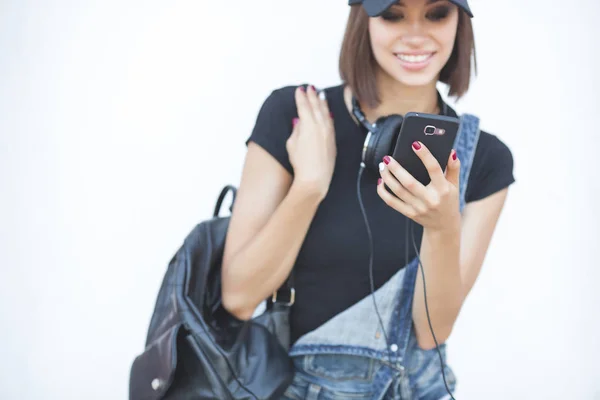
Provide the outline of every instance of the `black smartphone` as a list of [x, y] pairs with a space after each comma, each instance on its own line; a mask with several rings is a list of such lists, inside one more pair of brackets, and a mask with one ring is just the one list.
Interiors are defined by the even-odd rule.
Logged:
[[412, 148], [413, 142], [419, 141], [425, 145], [437, 160], [441, 167], [442, 171], [446, 170], [448, 160], [453, 147], [458, 132], [460, 120], [457, 118], [432, 114], [409, 112], [404, 117], [404, 118], [392, 157], [397, 161], [414, 177], [424, 185], [428, 185], [431, 180], [424, 164]]

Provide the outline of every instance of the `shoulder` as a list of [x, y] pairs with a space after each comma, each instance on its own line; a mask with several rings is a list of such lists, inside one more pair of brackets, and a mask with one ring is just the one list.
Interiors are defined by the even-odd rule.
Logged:
[[504, 168], [509, 168], [512, 170], [514, 160], [512, 152], [508, 145], [497, 136], [496, 135], [483, 130], [481, 129], [475, 155], [474, 156], [474, 162], [478, 159], [480, 163], [491, 164], [495, 164], [499, 167]]
[[298, 86], [296, 85], [288, 85], [284, 86], [273, 88], [267, 98], [268, 101], [277, 101], [281, 103], [281, 105], [291, 105], [295, 104], [295, 99], [294, 95], [295, 91]]
[[[479, 128], [479, 134], [475, 153], [473, 156], [472, 170], [479, 171], [484, 170], [510, 170], [512, 174], [514, 160], [512, 152], [508, 145], [495, 134], [489, 132]], [[453, 108], [449, 107], [449, 115], [459, 118], [464, 116], [458, 114]], [[479, 124], [479, 117], [473, 115], [469, 115], [476, 118]]]
[[291, 135], [291, 125], [293, 118], [297, 117], [297, 112], [295, 98], [295, 91], [297, 86], [288, 85], [275, 88], [270, 91], [262, 101], [257, 115], [252, 136], [263, 135], [271, 136], [280, 133], [286, 136]]
[[262, 101], [256, 119], [254, 128], [252, 134], [252, 138], [257, 143], [260, 136], [267, 136], [279, 140], [287, 140], [292, 131], [291, 126], [292, 120], [298, 116], [295, 98], [295, 92], [298, 86], [296, 85], [289, 85], [273, 88]]
[[466, 195], [466, 201], [469, 202], [480, 200], [492, 194], [509, 186], [515, 182], [514, 171], [514, 161], [513, 154], [509, 146], [495, 134], [480, 129], [479, 137], [471, 168]]
[[287, 151], [286, 143], [293, 131], [292, 120], [298, 116], [295, 98], [295, 92], [299, 85], [287, 85], [272, 89], [263, 101], [255, 121], [255, 123], [250, 135], [246, 140], [246, 145], [253, 142], [261, 147], [277, 160], [287, 171], [293, 174], [293, 169]]
[[[274, 88], [271, 91], [264, 101], [262, 106], [263, 110], [275, 110], [287, 113], [296, 114], [296, 109], [295, 92], [298, 87], [307, 87], [309, 83], [302, 83], [297, 85], [287, 85]], [[317, 90], [324, 90], [327, 96], [334, 91], [343, 89], [343, 85], [338, 85], [334, 86], [330, 86], [322, 88], [317, 87]]]
[[294, 93], [297, 86], [284, 86], [272, 89], [263, 101], [263, 102], [260, 108], [259, 115], [266, 115], [273, 116], [277, 114], [290, 115], [294, 113], [296, 107]]
[[[507, 144], [502, 141], [498, 136], [482, 129], [479, 129], [479, 135], [475, 153], [473, 157], [473, 163], [472, 168], [483, 167], [481, 166], [504, 168], [510, 168], [512, 172], [513, 162], [513, 157], [512, 152]], [[453, 108], [446, 104], [450, 116], [460, 118], [468, 115], [459, 115]], [[478, 116], [472, 114], [469, 116], [473, 117], [480, 123]]]

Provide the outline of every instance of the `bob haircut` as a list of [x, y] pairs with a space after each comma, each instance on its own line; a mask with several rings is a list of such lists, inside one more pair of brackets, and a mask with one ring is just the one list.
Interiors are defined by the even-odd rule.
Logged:
[[[349, 85], [357, 99], [373, 108], [379, 104], [380, 100], [376, 85], [375, 74], [377, 63], [374, 57], [370, 42], [370, 37], [368, 28], [369, 18], [361, 5], [352, 5], [343, 40], [339, 61], [339, 72], [342, 80]], [[475, 73], [477, 69], [475, 50], [474, 36], [471, 19], [460, 9], [456, 37], [451, 57], [440, 72], [439, 81], [449, 85], [449, 96], [459, 98], [466, 93], [469, 87], [471, 75], [471, 58], [473, 58]]]

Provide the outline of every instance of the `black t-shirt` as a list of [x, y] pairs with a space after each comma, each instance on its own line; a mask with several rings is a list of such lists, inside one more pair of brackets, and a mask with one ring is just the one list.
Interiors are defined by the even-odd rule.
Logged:
[[[366, 130], [354, 122], [343, 99], [344, 84], [325, 89], [330, 109], [334, 116], [337, 156], [331, 184], [327, 195], [318, 208], [297, 258], [294, 268], [296, 299], [291, 315], [292, 342], [370, 294], [369, 265], [369, 245], [367, 233], [357, 194], [357, 178]], [[406, 217], [385, 204], [376, 191], [376, 185], [379, 175], [365, 170], [361, 182], [361, 193], [373, 239], [373, 263], [374, 285], [376, 290], [417, 254], [411, 244], [406, 252], [405, 239]], [[296, 86], [288, 86], [274, 90], [261, 107], [255, 126], [246, 143], [252, 141], [261, 146], [293, 175], [293, 169], [289, 161], [286, 144], [292, 129], [292, 119], [297, 117], [294, 93]], [[482, 199], [506, 187], [515, 181], [513, 174], [513, 159], [510, 149], [494, 135], [481, 131], [470, 175], [465, 201], [470, 202]], [[412, 223], [417, 245], [421, 242], [422, 226]], [[450, 115], [456, 116], [455, 111], [448, 107]]]

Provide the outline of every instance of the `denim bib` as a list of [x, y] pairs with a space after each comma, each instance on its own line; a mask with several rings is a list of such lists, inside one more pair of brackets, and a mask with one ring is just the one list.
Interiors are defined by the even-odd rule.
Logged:
[[[444, 384], [437, 349], [425, 350], [418, 347], [412, 321], [412, 303], [418, 269], [418, 260], [416, 256], [373, 294], [387, 335], [380, 330], [380, 322], [374, 308], [373, 299], [370, 295], [332, 318], [319, 327], [299, 338], [289, 351], [298, 370], [294, 382], [283, 398], [300, 400], [311, 399], [368, 399], [437, 400], [449, 398]], [[460, 117], [460, 125], [454, 147], [461, 162], [459, 196], [461, 213], [466, 203], [465, 195], [473, 159], [479, 138], [479, 119], [475, 116], [467, 114]], [[451, 391], [455, 388], [456, 380], [450, 368], [445, 366], [446, 378]], [[446, 345], [442, 344], [439, 348], [445, 361]]]

